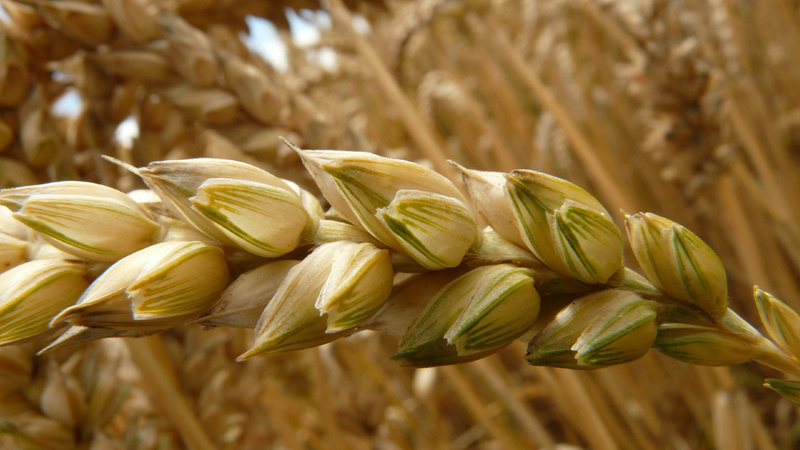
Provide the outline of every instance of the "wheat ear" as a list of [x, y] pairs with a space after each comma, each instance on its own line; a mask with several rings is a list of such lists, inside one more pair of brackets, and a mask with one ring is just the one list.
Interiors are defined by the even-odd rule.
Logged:
[[[477, 360], [524, 336], [529, 342], [526, 359], [532, 364], [588, 370], [635, 360], [652, 348], [693, 365], [732, 365], [752, 360], [800, 377], [800, 316], [777, 298], [756, 288], [755, 299], [766, 337], [728, 308], [726, 272], [715, 252], [687, 228], [649, 212], [624, 216], [628, 239], [644, 277], [623, 264], [623, 236], [599, 200], [573, 183], [539, 172], [518, 169], [508, 173], [477, 171], [455, 165], [463, 176], [465, 195], [449, 179], [416, 163], [359, 152], [302, 150], [287, 142], [299, 155], [331, 208], [325, 213], [318, 199], [292, 182], [241, 162], [216, 159], [162, 161], [134, 170], [151, 190], [125, 194], [105, 186], [80, 182], [54, 183], [1, 190], [4, 271], [0, 276], [0, 342], [4, 345], [33, 341], [47, 344], [41, 351], [111, 336], [145, 336], [188, 322], [254, 328], [253, 346], [238, 359], [317, 346], [368, 328], [400, 335], [399, 349], [393, 358], [404, 365], [427, 367]], [[797, 402], [799, 382], [767, 380], [764, 384]]]

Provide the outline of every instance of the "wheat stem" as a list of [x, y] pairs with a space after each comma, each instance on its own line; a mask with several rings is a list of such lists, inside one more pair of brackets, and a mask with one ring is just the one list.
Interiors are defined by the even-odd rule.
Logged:
[[510, 411], [519, 422], [526, 433], [537, 445], [543, 448], [550, 448], [554, 446], [555, 442], [548, 431], [542, 424], [537, 417], [530, 413], [507, 382], [505, 377], [500, 374], [492, 359], [485, 359], [476, 362], [471, 366], [477, 373], [508, 406]]
[[597, 28], [608, 35], [622, 50], [632, 61], [639, 61], [645, 58], [645, 57], [636, 40], [607, 14], [603, 11], [597, 3], [590, 1], [580, 0], [576, 2], [579, 9], [583, 10], [586, 15], [596, 24]]
[[346, 442], [343, 438], [342, 434], [336, 425], [334, 404], [333, 397], [331, 389], [332, 385], [327, 375], [327, 371], [323, 363], [322, 356], [323, 349], [318, 348], [315, 352], [312, 362], [311, 372], [313, 372], [315, 381], [313, 392], [314, 399], [320, 410], [322, 423], [326, 432], [325, 437], [326, 442], [334, 449], [347, 447]]
[[399, 115], [406, 127], [407, 131], [425, 157], [429, 159], [436, 170], [449, 178], [456, 179], [457, 175], [452, 167], [447, 162], [446, 152], [440, 140], [425, 120], [421, 116], [414, 105], [403, 92], [374, 48], [366, 38], [357, 31], [353, 24], [353, 18], [341, 0], [329, 0], [329, 10], [338, 25], [342, 26], [375, 77], [377, 83], [389, 100], [397, 109]]
[[138, 366], [147, 386], [151, 388], [153, 402], [158, 404], [161, 411], [172, 421], [182, 438], [186, 446], [191, 450], [213, 450], [215, 446], [210, 439], [192, 412], [187, 400], [180, 388], [163, 346], [160, 336], [148, 336], [142, 338], [125, 340], [132, 357]]
[[560, 369], [556, 371], [543, 368], [539, 371], [540, 375], [551, 388], [561, 398], [564, 403], [565, 414], [569, 415], [571, 420], [582, 424], [580, 430], [588, 440], [592, 442], [595, 448], [606, 450], [613, 450], [618, 448], [612, 433], [600, 414], [596, 405], [578, 376], [574, 371]]
[[451, 366], [446, 366], [441, 368], [441, 372], [457, 393], [460, 399], [471, 413], [492, 436], [498, 440], [503, 448], [518, 448], [519, 444], [504, 426], [498, 423], [485, 406], [478, 394], [457, 367]]
[[470, 26], [478, 30], [478, 34], [488, 38], [499, 52], [510, 64], [513, 69], [542, 104], [544, 108], [551, 112], [564, 131], [575, 151], [578, 158], [582, 161], [604, 195], [616, 209], [634, 209], [635, 201], [624, 191], [616, 180], [622, 179], [617, 175], [617, 170], [602, 160], [579, 127], [550, 91], [538, 75], [528, 65], [511, 44], [502, 29], [495, 23], [491, 21], [487, 22], [486, 30], [483, 30], [484, 25], [476, 20], [468, 21]]

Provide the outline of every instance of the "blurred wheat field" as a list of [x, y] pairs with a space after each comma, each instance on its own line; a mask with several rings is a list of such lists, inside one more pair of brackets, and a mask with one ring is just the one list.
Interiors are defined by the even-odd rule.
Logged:
[[[206, 156], [242, 160], [314, 189], [298, 157], [279, 140], [282, 135], [303, 148], [359, 150], [421, 162], [455, 179], [447, 160], [485, 170], [535, 169], [568, 179], [596, 195], [621, 224], [622, 211], [652, 211], [686, 225], [711, 245], [727, 266], [732, 307], [749, 320], [757, 316], [751, 297], [754, 283], [800, 309], [800, 62], [800, 3], [790, 0], [624, 0], [327, 1], [143, 0], [0, 0], [7, 17], [0, 23], [0, 188], [72, 179], [100, 182], [125, 191], [140, 187], [137, 179], [100, 159], [107, 154], [140, 167], [153, 160]], [[36, 344], [0, 348], [0, 447], [114, 449], [405, 448], [790, 449], [800, 445], [797, 407], [761, 387], [761, 378], [779, 373], [750, 364], [728, 368], [701, 368], [677, 362], [653, 352], [635, 363], [593, 371], [574, 371], [528, 366], [522, 341], [476, 363], [421, 370], [402, 368], [390, 360], [398, 339], [367, 331], [319, 348], [235, 363], [252, 338], [250, 330], [207, 329], [190, 325], [145, 339], [154, 353], [114, 338], [35, 357]], [[277, 68], [246, 47], [248, 16], [273, 22], [287, 51], [286, 68]], [[317, 42], [301, 45], [291, 36], [287, 13], [296, 14], [320, 30]], [[189, 408], [181, 411], [153, 389], [152, 364]], [[76, 114], [60, 114], [56, 105], [66, 95], [81, 99]], [[117, 133], [122, 123], [135, 124], [138, 132], [129, 143]], [[187, 441], [181, 428], [194, 423], [197, 441]]]

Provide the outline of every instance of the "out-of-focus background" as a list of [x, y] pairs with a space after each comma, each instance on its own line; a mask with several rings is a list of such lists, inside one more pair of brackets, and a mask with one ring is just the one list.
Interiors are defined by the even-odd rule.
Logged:
[[[280, 141], [282, 135], [303, 148], [360, 150], [421, 162], [454, 178], [446, 160], [486, 170], [537, 169], [568, 179], [594, 193], [621, 224], [622, 211], [655, 211], [688, 227], [712, 245], [727, 266], [732, 307], [753, 323], [758, 322], [751, 296], [754, 283], [800, 310], [800, 153], [800, 4], [793, 0], [606, 0], [257, 1], [253, 0], [0, 0], [0, 188], [71, 179], [93, 180], [127, 191], [141, 186], [136, 178], [99, 158], [107, 154], [140, 167], [153, 160], [204, 156], [242, 160], [314, 189], [297, 156]], [[788, 449], [799, 446], [798, 408], [759, 386], [763, 377], [780, 375], [756, 365], [705, 369], [675, 362], [654, 352], [627, 366], [581, 372], [527, 366], [522, 341], [476, 363], [425, 370], [403, 369], [388, 359], [396, 347], [395, 338], [366, 331], [317, 349], [235, 363], [249, 342], [250, 330], [210, 329], [189, 325], [161, 335], [164, 363], [173, 369], [194, 414], [216, 447], [234, 449], [281, 448], [411, 448]], [[0, 434], [31, 437], [30, 448], [180, 449], [184, 444], [171, 421], [153, 403], [128, 347], [109, 339], [36, 359], [30, 346], [0, 349], [5, 387], [0, 390]]]

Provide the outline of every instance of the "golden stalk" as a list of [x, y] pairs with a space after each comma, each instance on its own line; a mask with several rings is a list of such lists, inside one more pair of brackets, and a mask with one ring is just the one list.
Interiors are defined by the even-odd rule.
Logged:
[[172, 421], [183, 439], [186, 446], [193, 450], [210, 450], [216, 448], [197, 420], [180, 388], [176, 377], [171, 367], [160, 338], [155, 336], [136, 339], [130, 339], [125, 342], [131, 353], [148, 385], [153, 389], [153, 401], [160, 406], [160, 410]]
[[337, 24], [345, 29], [375, 77], [375, 80], [381, 88], [384, 94], [398, 110], [400, 116], [406, 126], [407, 131], [418, 146], [421, 153], [430, 160], [434, 168], [441, 173], [451, 176], [455, 176], [451, 167], [446, 161], [446, 153], [441, 144], [440, 140], [421, 117], [413, 104], [404, 93], [393, 78], [378, 54], [369, 42], [354, 28], [352, 17], [341, 0], [331, 0], [330, 5], [330, 11]]
[[[551, 112], [565, 132], [579, 158], [583, 161], [602, 192], [616, 208], [627, 209], [633, 209], [635, 204], [626, 192], [622, 190], [616, 180], [620, 178], [614, 175], [616, 171], [608, 162], [601, 158], [573, 120], [548, 89], [539, 77], [513, 48], [497, 24], [488, 24], [488, 30], [479, 33], [490, 40], [495, 47], [509, 63], [547, 110]], [[476, 27], [482, 27], [482, 25], [473, 20], [471, 24]]]

